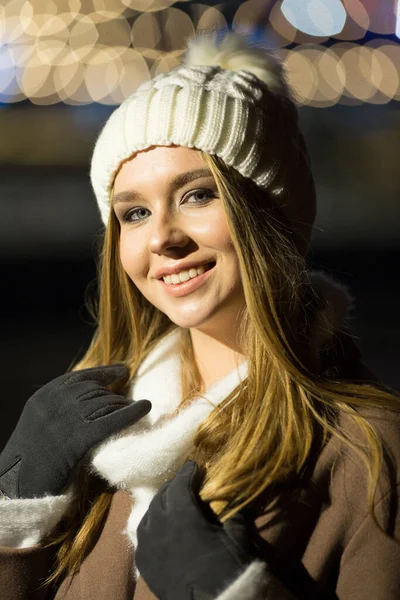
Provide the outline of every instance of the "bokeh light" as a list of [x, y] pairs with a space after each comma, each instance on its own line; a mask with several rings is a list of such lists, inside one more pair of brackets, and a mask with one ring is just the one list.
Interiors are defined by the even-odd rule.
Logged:
[[111, 94], [111, 97], [116, 104], [120, 103], [126, 98], [135, 92], [139, 85], [149, 79], [150, 77], [149, 69], [146, 61], [143, 57], [136, 49], [128, 48], [121, 56], [122, 66], [118, 85]]
[[[187, 42], [196, 32], [226, 30], [229, 25], [224, 14], [226, 3], [211, 5], [186, 0], [45, 0], [9, 0], [0, 7], [0, 99], [15, 102], [29, 97], [34, 103], [49, 104], [61, 101], [73, 104], [96, 102], [117, 104], [134, 92], [142, 82], [179, 64]], [[400, 45], [389, 40], [374, 39], [364, 44], [352, 43], [363, 38], [368, 29], [382, 34], [395, 33], [397, 0], [388, 0], [384, 6], [377, 0], [339, 0], [347, 13], [344, 28], [333, 36], [339, 41], [328, 48], [320, 45], [329, 38], [327, 29], [336, 0], [307, 0], [301, 7], [309, 27], [319, 27], [317, 37], [299, 30], [284, 16], [284, 5], [299, 8], [295, 0], [279, 0], [271, 6], [268, 0], [247, 0], [238, 6], [231, 22], [232, 29], [244, 33], [258, 33], [263, 39], [263, 46], [274, 50], [285, 64], [290, 82], [296, 90], [298, 103], [321, 107], [337, 103], [358, 104], [365, 102], [381, 104], [400, 99]], [[189, 11], [182, 10], [179, 5], [185, 3], [191, 6]], [[329, 16], [321, 30], [321, 15]], [[289, 50], [289, 44], [298, 45]]]
[[258, 25], [263, 24], [267, 25], [265, 17], [266, 9], [265, 0], [248, 0], [240, 5], [236, 11], [232, 21], [232, 28], [237, 31], [249, 32], [254, 31], [254, 28]]
[[90, 14], [93, 22], [97, 23], [106, 22], [116, 18], [121, 17], [126, 8], [121, 0], [92, 0], [93, 10]]
[[20, 70], [18, 70], [16, 74], [20, 89], [26, 96], [32, 98], [37, 95], [40, 95], [40, 91], [46, 82], [51, 70], [50, 64], [40, 64], [37, 56], [33, 55], [24, 68]]
[[[371, 49], [364, 46], [355, 46], [343, 52], [339, 63], [344, 67], [346, 74], [346, 83], [343, 91], [343, 95], [352, 98], [365, 102], [369, 100], [375, 94], [377, 87], [373, 81], [371, 72], [372, 66], [372, 53]], [[381, 78], [382, 73], [376, 73], [376, 79]]]
[[298, 103], [308, 104], [315, 94], [317, 87], [317, 74], [313, 65], [307, 57], [300, 51], [296, 49], [288, 52], [284, 62], [284, 66], [288, 76], [289, 81], [295, 92]]
[[108, 104], [114, 104], [113, 100], [110, 98], [110, 94], [115, 90], [119, 83], [120, 78], [122, 74], [122, 62], [119, 56], [113, 55], [108, 51], [111, 49], [101, 49], [93, 54], [91, 62], [86, 66], [85, 77], [85, 81], [86, 87], [93, 101]]
[[[376, 104], [385, 104], [394, 98], [399, 86], [399, 75], [390, 58], [386, 55], [384, 50], [374, 49], [372, 52], [372, 79], [378, 91], [370, 101]], [[379, 71], [381, 75], [379, 78]]]
[[172, 52], [180, 51], [185, 45], [187, 39], [195, 34], [194, 26], [190, 17], [180, 9], [174, 8], [170, 8], [163, 12], [163, 30], [164, 38], [168, 51], [174, 51]]
[[158, 59], [153, 65], [150, 72], [151, 78], [157, 75], [168, 71], [176, 66], [181, 62], [180, 58], [183, 52], [182, 49], [178, 51], [172, 52], [167, 53], [163, 56]]
[[143, 13], [136, 18], [132, 26], [132, 42], [135, 48], [140, 47], [156, 48], [161, 40], [161, 33], [160, 28], [153, 14], [151, 13]]
[[73, 24], [69, 32], [68, 44], [72, 50], [73, 49], [78, 60], [83, 60], [90, 52], [94, 47], [98, 39], [98, 32], [96, 26], [89, 16], [82, 16], [80, 15]]
[[362, 39], [369, 27], [370, 21], [368, 13], [363, 3], [359, 0], [342, 0], [342, 1], [347, 13], [347, 18], [343, 28], [339, 33], [335, 34], [335, 38], [342, 40], [353, 40]]
[[207, 30], [209, 31], [212, 30], [224, 29], [228, 27], [227, 21], [225, 17], [221, 11], [216, 7], [208, 7], [202, 14], [198, 20], [196, 28], [196, 32]]
[[[97, 45], [108, 46], [111, 48], [126, 48], [130, 46], [131, 42], [131, 28], [126, 18], [122, 17], [118, 17], [108, 21], [97, 23], [96, 27], [98, 36], [97, 41]], [[90, 17], [94, 23], [93, 15], [88, 16]]]
[[5, 46], [0, 47], [0, 96], [9, 86], [14, 79], [15, 75], [14, 59], [6, 45]]
[[324, 107], [331, 106], [337, 103], [343, 91], [346, 79], [346, 74], [344, 68], [339, 62], [338, 57], [328, 48], [318, 49], [311, 55], [307, 49], [304, 51], [307, 58], [312, 61], [318, 78], [317, 88], [310, 103], [314, 106]]
[[281, 7], [282, 12], [288, 21], [298, 30], [312, 36], [330, 36], [334, 35], [342, 30], [346, 19], [346, 12], [340, 0], [303, 0], [300, 2], [297, 0], [283, 0]]
[[53, 78], [55, 88], [61, 100], [64, 101], [73, 96], [77, 91], [84, 81], [85, 69], [84, 65], [76, 61], [72, 62], [66, 58], [65, 63], [57, 66], [54, 71]]
[[395, 23], [398, 0], [363, 0], [363, 3], [368, 13], [370, 21], [369, 30], [378, 34], [386, 35], [395, 33]]
[[275, 3], [272, 9], [270, 15], [269, 23], [275, 33], [274, 37], [274, 41], [281, 46], [287, 45], [293, 42], [296, 36], [297, 29], [286, 19], [282, 12], [281, 7], [282, 1]]
[[163, 10], [169, 7], [174, 4], [176, 0], [122, 0], [123, 5], [137, 11], [144, 12], [154, 12]]
[[[380, 86], [381, 92], [394, 100], [400, 100], [400, 48], [399, 44], [388, 43], [382, 40], [372, 40], [366, 44], [377, 52], [376, 59], [380, 61], [382, 66], [385, 62], [385, 66], [381, 67], [385, 69], [383, 79]], [[393, 88], [393, 96], [391, 96], [392, 90]], [[390, 66], [387, 61], [390, 61]]]

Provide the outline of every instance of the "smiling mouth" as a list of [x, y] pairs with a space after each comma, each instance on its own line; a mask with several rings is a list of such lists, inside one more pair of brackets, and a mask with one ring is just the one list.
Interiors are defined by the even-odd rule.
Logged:
[[[193, 267], [191, 269], [199, 269], [201, 270], [200, 274], [199, 272], [194, 276], [184, 281], [180, 281], [176, 283], [174, 283], [170, 280], [169, 282], [165, 281], [163, 277], [159, 280], [161, 281], [167, 285], [180, 287], [179, 286], [181, 285], [189, 282], [195, 279], [211, 269], [215, 266], [216, 262], [214, 261], [212, 262], [200, 265], [197, 268]], [[187, 269], [188, 270], [190, 271], [190, 269]]]

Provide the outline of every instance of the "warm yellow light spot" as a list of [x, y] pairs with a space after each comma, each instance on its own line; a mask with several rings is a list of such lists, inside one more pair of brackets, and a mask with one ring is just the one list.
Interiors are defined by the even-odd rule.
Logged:
[[57, 103], [61, 100], [57, 92], [53, 77], [55, 67], [50, 67], [50, 71], [43, 82], [43, 84], [37, 91], [30, 95], [30, 98], [33, 103], [40, 105], [49, 105]]
[[156, 49], [148, 48], [136, 47], [135, 50], [137, 50], [144, 58], [150, 60], [148, 61], [153, 61], [157, 60], [165, 54], [161, 51]]
[[23, 9], [25, 4], [30, 4], [30, 2], [26, 2], [26, 0], [9, 0], [4, 2], [3, 9], [3, 16], [6, 18], [19, 17]]
[[[400, 78], [400, 48], [399, 44], [387, 44], [384, 48], [385, 55], [391, 60], [392, 64], [395, 68]], [[400, 85], [399, 85], [393, 96], [393, 99], [400, 100]]]
[[98, 34], [96, 26], [88, 16], [81, 16], [72, 27], [69, 34], [68, 43], [71, 48], [76, 54], [79, 60], [83, 60], [86, 55], [93, 49], [98, 39]]
[[123, 3], [119, 0], [91, 0], [91, 4], [93, 5], [92, 20], [96, 23], [107, 21], [120, 17], [126, 8]]
[[315, 68], [306, 56], [301, 51], [291, 50], [287, 55], [284, 64], [290, 85], [294, 88], [297, 97], [297, 101], [302, 104], [308, 104], [313, 97], [315, 93], [317, 85], [317, 74]]
[[6, 90], [13, 80], [15, 75], [15, 70], [13, 57], [6, 45], [0, 48], [0, 93]]
[[374, 95], [376, 88], [372, 79], [371, 74], [372, 54], [369, 48], [357, 45], [344, 52], [339, 62], [344, 68], [346, 72], [346, 81], [344, 91], [344, 95], [348, 95], [355, 98], [363, 101], [367, 101]]
[[[121, 102], [136, 91], [139, 86], [150, 78], [149, 70], [145, 59], [137, 50], [130, 48], [125, 51], [121, 57], [122, 63], [122, 72], [118, 87], [121, 100]], [[112, 96], [116, 98], [117, 91]]]
[[35, 50], [42, 64], [56, 65], [66, 45], [64, 41], [53, 39], [55, 40], [42, 40], [38, 39], [35, 45]]
[[196, 31], [199, 32], [202, 30], [215, 30], [227, 28], [227, 22], [225, 16], [215, 7], [211, 7], [205, 10], [199, 19], [197, 24]]
[[144, 13], [137, 17], [132, 26], [131, 35], [133, 48], [139, 47], [156, 48], [161, 39], [161, 31], [154, 15], [150, 13]]
[[333, 36], [338, 39], [345, 40], [357, 40], [363, 38], [366, 32], [369, 28], [369, 24], [370, 22], [368, 12], [360, 0], [342, 0], [344, 6], [346, 10], [347, 14], [345, 25], [341, 31]]
[[[33, 42], [22, 44], [15, 44], [9, 45], [8, 50], [12, 58], [13, 64], [17, 67], [24, 67], [29, 60], [35, 52], [35, 48]], [[8, 48], [3, 46], [4, 50]]]
[[85, 63], [89, 65], [101, 65], [109, 63], [115, 60], [120, 60], [118, 50], [115, 48], [97, 44], [85, 58]]
[[6, 44], [13, 43], [21, 39], [24, 33], [21, 22], [20, 18], [16, 16], [3, 16], [0, 22], [0, 44]]
[[[265, 0], [248, 0], [239, 5], [232, 20], [232, 28], [238, 31], [249, 32], [254, 31], [254, 26], [259, 25], [267, 24], [265, 19], [266, 9]], [[206, 10], [209, 8], [205, 5], [201, 5]]]
[[183, 11], [176, 8], [170, 8], [163, 12], [164, 26], [163, 30], [166, 47], [169, 51], [180, 50], [186, 45], [187, 39], [195, 34], [194, 26], [190, 17], [185, 13]]
[[69, 63], [61, 64], [56, 67], [54, 71], [53, 78], [55, 88], [61, 100], [64, 101], [75, 93], [81, 84], [84, 78], [85, 70], [84, 66], [77, 61]]
[[314, 66], [318, 74], [318, 84], [316, 92], [313, 98], [312, 105], [321, 107], [332, 106], [338, 102], [342, 94], [345, 85], [346, 75], [342, 65], [339, 64], [338, 57], [328, 47], [320, 50], [319, 54], [315, 61]]
[[183, 52], [182, 50], [177, 50], [179, 51], [168, 52], [157, 61], [153, 64], [151, 71], [151, 78], [161, 73], [167, 72], [178, 65], [181, 61], [180, 58]]
[[[372, 50], [372, 78], [379, 91], [371, 100], [374, 104], [384, 104], [395, 98], [399, 90], [400, 80], [400, 48], [397, 44], [389, 43], [383, 39], [375, 39], [365, 44]], [[379, 69], [376, 68], [376, 63], [379, 64]], [[378, 76], [381, 72], [381, 77]]]
[[[391, 60], [390, 59], [383, 50], [375, 49], [372, 53], [372, 80], [381, 93], [387, 98], [383, 100], [379, 95], [377, 98], [373, 97], [373, 103], [384, 104], [393, 99], [399, 87], [399, 75]], [[375, 80], [377, 72], [382, 74], [378, 85]]]
[[284, 16], [281, 9], [282, 0], [279, 0], [273, 7], [270, 14], [269, 20], [271, 28], [273, 29], [275, 33], [274, 38], [280, 46], [287, 45], [294, 41], [296, 34], [297, 30]]
[[140, 12], [152, 12], [164, 10], [174, 4], [176, 0], [122, 0], [123, 5], [131, 9], [136, 10]]
[[96, 24], [97, 32], [98, 33], [97, 44], [104, 46], [114, 47], [115, 46], [128, 48], [130, 46], [131, 40], [131, 28], [125, 17], [119, 17], [109, 21], [102, 22]]
[[48, 77], [52, 67], [48, 64], [37, 64], [37, 57], [33, 57], [27, 64], [25, 68], [22, 72], [17, 72], [17, 79], [19, 83], [21, 91], [28, 97], [31, 97], [39, 93], [40, 89], [42, 88]]
[[119, 84], [119, 80], [122, 75], [122, 62], [120, 57], [114, 52], [112, 48], [103, 47], [92, 53], [90, 62], [87, 65], [85, 73], [85, 82], [87, 90], [94, 101], [109, 104], [115, 103], [108, 96], [112, 93]]

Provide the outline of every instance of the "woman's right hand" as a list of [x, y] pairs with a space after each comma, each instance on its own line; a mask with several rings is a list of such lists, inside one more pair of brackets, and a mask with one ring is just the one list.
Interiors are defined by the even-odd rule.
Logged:
[[28, 399], [20, 418], [8, 442], [0, 455], [0, 491], [10, 498], [30, 498], [59, 494], [68, 483], [72, 470], [91, 448], [122, 429], [135, 423], [151, 411], [151, 404], [149, 400], [132, 401], [110, 391], [107, 386], [115, 382], [128, 379], [128, 369], [121, 364], [107, 366], [103, 366], [67, 373], [51, 381], [36, 392]]

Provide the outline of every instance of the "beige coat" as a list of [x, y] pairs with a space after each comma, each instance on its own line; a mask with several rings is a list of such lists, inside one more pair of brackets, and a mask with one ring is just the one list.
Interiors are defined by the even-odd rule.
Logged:
[[[335, 592], [341, 600], [398, 600], [400, 596], [400, 544], [384, 535], [374, 524], [368, 513], [365, 496], [366, 476], [359, 458], [348, 449], [338, 457], [338, 442], [330, 440], [317, 461], [311, 477], [302, 490], [292, 488], [286, 493], [284, 518], [274, 520], [273, 516], [261, 516], [256, 521], [260, 534], [273, 545], [283, 565], [291, 563], [302, 564], [307, 572], [325, 591]], [[111, 508], [99, 539], [85, 560], [78, 575], [71, 580], [63, 582], [53, 597], [57, 600], [154, 600], [154, 596], [140, 577], [135, 587], [132, 573], [133, 555], [123, 532], [130, 509], [130, 498], [126, 492], [119, 491], [114, 494]], [[48, 574], [52, 553], [37, 547], [26, 549], [0, 548], [0, 600], [44, 600], [45, 594], [34, 591], [40, 578]], [[400, 540], [399, 493], [400, 435], [400, 416], [375, 410], [371, 417], [392, 457], [392, 471], [382, 475], [375, 505], [378, 518], [385, 530]], [[330, 485], [331, 470], [336, 457], [336, 461]], [[342, 426], [350, 427], [345, 417]]]

